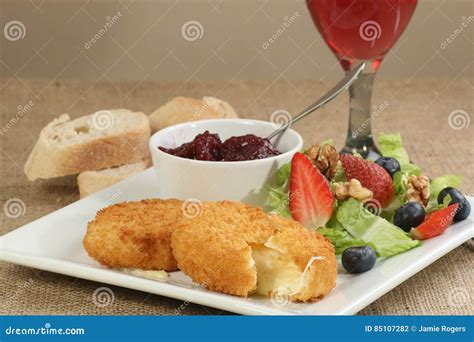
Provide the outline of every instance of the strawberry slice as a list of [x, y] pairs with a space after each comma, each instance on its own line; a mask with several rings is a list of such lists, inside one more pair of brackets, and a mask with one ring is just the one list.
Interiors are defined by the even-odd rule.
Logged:
[[449, 226], [452, 222], [458, 208], [460, 204], [456, 203], [442, 209], [434, 212], [428, 215], [424, 221], [417, 227], [411, 229], [410, 233], [413, 238], [420, 240], [428, 239], [439, 235], [443, 233]]
[[342, 154], [340, 158], [347, 180], [356, 179], [366, 188], [372, 191], [374, 199], [378, 201], [381, 205], [383, 207], [387, 206], [390, 202], [394, 194], [394, 190], [392, 180], [388, 172], [379, 165], [371, 161], [367, 160], [348, 154]]
[[289, 205], [293, 219], [299, 222], [309, 228], [315, 228], [324, 226], [329, 220], [333, 212], [334, 197], [329, 184], [326, 179], [304, 154], [300, 153], [296, 153], [293, 157], [291, 163], [291, 169], [289, 201]]

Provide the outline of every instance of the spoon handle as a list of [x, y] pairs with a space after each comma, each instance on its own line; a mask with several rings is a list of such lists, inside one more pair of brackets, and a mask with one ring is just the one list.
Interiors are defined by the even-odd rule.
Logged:
[[273, 132], [269, 135], [267, 137], [269, 140], [282, 133], [287, 129], [294, 123], [305, 117], [310, 114], [336, 97], [343, 91], [347, 89], [359, 76], [365, 67], [365, 62], [358, 65], [324, 95], [298, 115], [290, 120], [284, 125]]

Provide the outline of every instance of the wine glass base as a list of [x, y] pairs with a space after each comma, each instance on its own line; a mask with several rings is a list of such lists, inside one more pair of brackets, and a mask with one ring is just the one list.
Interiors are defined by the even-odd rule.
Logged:
[[373, 160], [374, 161], [380, 157], [381, 157], [381, 153], [375, 145], [373, 141], [371, 139], [370, 142], [367, 142], [363, 144], [359, 144], [355, 146], [351, 144], [347, 144], [341, 149], [340, 153], [343, 154], [352, 154], [357, 153], [359, 154], [365, 159]]

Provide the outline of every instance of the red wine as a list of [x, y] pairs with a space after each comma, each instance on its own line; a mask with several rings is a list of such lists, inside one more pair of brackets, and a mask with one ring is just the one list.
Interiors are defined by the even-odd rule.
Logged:
[[385, 55], [398, 39], [410, 20], [417, 4], [417, 0], [307, 0], [307, 5], [314, 22], [322, 36], [339, 60], [344, 69], [348, 70], [351, 64], [357, 60], [368, 60], [373, 61], [373, 65], [376, 70]]

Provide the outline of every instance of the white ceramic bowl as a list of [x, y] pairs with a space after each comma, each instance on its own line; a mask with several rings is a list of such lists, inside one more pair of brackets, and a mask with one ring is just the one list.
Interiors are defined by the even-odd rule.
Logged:
[[265, 137], [277, 127], [272, 122], [244, 119], [218, 119], [189, 122], [169, 127], [159, 131], [151, 137], [149, 145], [158, 182], [159, 198], [175, 198], [185, 200], [196, 199], [202, 201], [235, 200], [255, 205], [263, 205], [264, 193], [260, 191], [264, 185], [275, 177], [275, 172], [282, 165], [290, 161], [293, 155], [303, 147], [303, 138], [295, 131], [289, 128], [278, 141], [276, 148], [283, 154], [259, 160], [229, 162], [218, 162], [191, 160], [174, 156], [162, 151], [157, 147], [174, 148], [193, 140], [195, 136], [208, 130], [212, 133], [218, 133], [222, 141], [230, 137], [250, 134]]

